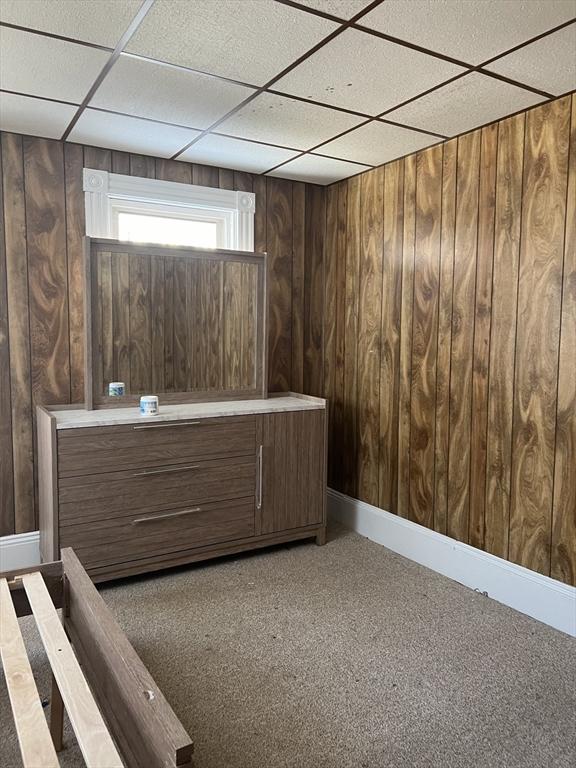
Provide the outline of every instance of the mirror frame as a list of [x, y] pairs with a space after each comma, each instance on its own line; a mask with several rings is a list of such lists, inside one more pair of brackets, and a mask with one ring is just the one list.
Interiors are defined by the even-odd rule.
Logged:
[[[161, 404], [183, 404], [187, 403], [267, 398], [267, 355], [266, 332], [267, 304], [267, 253], [217, 249], [208, 249], [129, 242], [110, 239], [84, 237], [85, 336], [85, 409], [90, 410], [104, 408], [117, 408], [138, 405], [141, 394], [157, 394]], [[94, 310], [97, 305], [95, 293], [98, 285], [96, 269], [97, 256], [101, 253], [136, 253], [140, 255], [179, 257], [194, 260], [247, 263], [256, 264], [258, 269], [257, 280], [257, 303], [255, 311], [256, 326], [255, 360], [255, 386], [244, 389], [201, 390], [177, 392], [153, 392], [111, 397], [97, 390], [97, 378], [94, 373], [98, 366], [102, 366], [102, 346], [97, 336], [99, 325], [94, 320]]]

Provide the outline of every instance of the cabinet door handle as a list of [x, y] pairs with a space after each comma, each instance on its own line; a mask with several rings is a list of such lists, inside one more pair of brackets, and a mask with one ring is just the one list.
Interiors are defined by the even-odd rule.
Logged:
[[177, 472], [195, 469], [199, 468], [199, 465], [188, 465], [179, 467], [165, 468], [153, 470], [147, 470], [133, 473], [133, 477], [161, 474]]
[[153, 424], [141, 425], [137, 425], [133, 426], [133, 430], [143, 430], [150, 429], [169, 428], [191, 426], [202, 424], [200, 421], [193, 421], [191, 422], [173, 422]]
[[201, 511], [201, 506], [193, 508], [157, 515], [140, 518], [133, 520], [131, 524], [134, 525], [166, 519], [171, 518], [177, 517], [199, 512]]
[[257, 509], [260, 509], [262, 505], [262, 492], [263, 458], [263, 447], [261, 444], [258, 449], [257, 460], [258, 467], [257, 472], [258, 472], [257, 477], [256, 504]]

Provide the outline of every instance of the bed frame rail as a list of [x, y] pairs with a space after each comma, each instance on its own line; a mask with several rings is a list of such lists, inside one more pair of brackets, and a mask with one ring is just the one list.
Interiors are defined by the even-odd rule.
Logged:
[[[192, 768], [193, 743], [102, 599], [72, 549], [63, 549], [62, 561], [0, 575], [0, 650], [25, 768], [39, 765], [54, 768], [59, 765], [56, 753], [62, 746], [62, 720], [65, 707], [88, 768]], [[16, 617], [30, 614], [34, 615], [53, 673], [50, 724], [48, 728]], [[56, 611], [56, 607], [63, 607], [63, 625]]]

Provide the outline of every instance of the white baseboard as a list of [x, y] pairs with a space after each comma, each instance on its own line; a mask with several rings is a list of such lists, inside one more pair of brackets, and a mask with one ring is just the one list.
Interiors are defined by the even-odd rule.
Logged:
[[40, 564], [39, 535], [39, 530], [21, 534], [0, 537], [0, 572], [15, 570]]
[[469, 587], [480, 591], [500, 602], [570, 635], [576, 636], [576, 588], [570, 586], [482, 551], [366, 503], [329, 489], [328, 494], [328, 504], [329, 514], [344, 525], [397, 553]]

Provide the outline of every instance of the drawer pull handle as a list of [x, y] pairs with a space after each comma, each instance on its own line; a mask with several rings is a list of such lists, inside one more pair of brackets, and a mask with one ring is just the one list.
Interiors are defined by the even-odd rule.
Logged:
[[176, 472], [195, 469], [199, 468], [199, 465], [189, 465], [180, 467], [166, 468], [154, 470], [147, 470], [133, 473], [132, 477], [162, 474]]
[[257, 479], [256, 509], [260, 509], [262, 505], [262, 473], [263, 469], [262, 462], [263, 447], [264, 446], [260, 445], [258, 450], [257, 457], [258, 472]]
[[197, 507], [164, 514], [140, 518], [136, 519], [132, 521], [132, 525], [134, 525], [148, 522], [152, 522], [165, 519], [177, 517], [199, 512], [201, 511], [201, 507]]
[[169, 428], [190, 426], [202, 424], [200, 421], [193, 421], [191, 422], [173, 422], [133, 426], [133, 430], [144, 430], [148, 429]]

